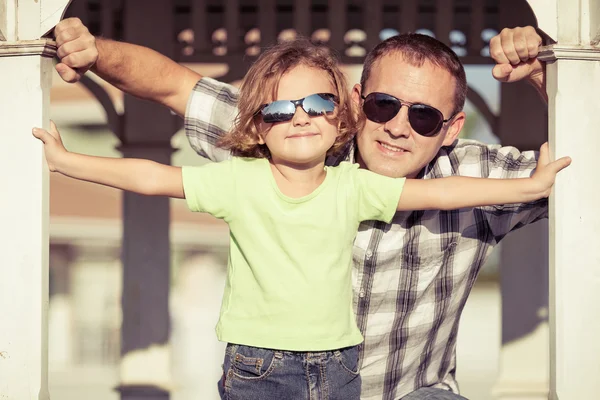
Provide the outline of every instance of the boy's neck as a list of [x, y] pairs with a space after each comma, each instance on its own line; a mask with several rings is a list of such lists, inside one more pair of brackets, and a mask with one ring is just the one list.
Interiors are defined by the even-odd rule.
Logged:
[[324, 168], [324, 160], [319, 160], [314, 162], [303, 164], [298, 164], [274, 160], [270, 160], [270, 166], [276, 183], [280, 191], [286, 196], [294, 198], [298, 198], [308, 195], [318, 188], [324, 180], [326, 176], [326, 172]]

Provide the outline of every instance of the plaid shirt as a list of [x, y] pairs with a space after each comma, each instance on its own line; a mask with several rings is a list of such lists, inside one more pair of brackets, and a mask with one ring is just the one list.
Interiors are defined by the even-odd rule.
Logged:
[[[358, 325], [365, 338], [361, 352], [362, 400], [389, 400], [398, 399], [421, 387], [436, 387], [459, 393], [455, 378], [456, 362], [456, 341], [460, 315], [485, 259], [504, 236], [511, 231], [547, 216], [547, 199], [531, 203], [442, 211], [397, 212], [391, 224], [374, 221], [363, 222], [356, 237], [353, 253], [354, 306]], [[475, 177], [506, 178], [529, 177], [536, 165], [536, 152], [520, 152], [512, 147], [489, 146], [474, 141], [460, 140], [453, 146], [442, 148], [436, 158], [419, 174], [422, 179], [440, 178], [455, 175]], [[185, 121], [186, 133], [192, 147], [201, 155], [215, 161], [229, 158], [229, 152], [215, 146], [218, 139], [229, 130], [236, 115], [237, 88], [204, 77], [197, 84], [189, 100]], [[328, 165], [336, 165], [343, 160], [354, 161], [354, 143], [343, 155], [326, 160]]]

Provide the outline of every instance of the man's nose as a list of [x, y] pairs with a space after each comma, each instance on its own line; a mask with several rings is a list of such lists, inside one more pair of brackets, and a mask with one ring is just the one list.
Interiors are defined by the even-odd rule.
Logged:
[[412, 129], [409, 122], [408, 117], [408, 107], [403, 105], [397, 114], [391, 120], [387, 121], [384, 125], [384, 129], [390, 136], [395, 137], [409, 137]]

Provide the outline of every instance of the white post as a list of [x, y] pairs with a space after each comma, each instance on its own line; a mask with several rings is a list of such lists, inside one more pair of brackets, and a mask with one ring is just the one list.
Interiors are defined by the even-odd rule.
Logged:
[[555, 32], [557, 44], [547, 47], [539, 57], [547, 63], [547, 90], [549, 98], [549, 135], [551, 150], [555, 157], [567, 155], [573, 157], [573, 164], [558, 177], [550, 203], [550, 400], [573, 400], [598, 398], [600, 390], [600, 319], [600, 255], [598, 250], [600, 219], [597, 200], [600, 196], [600, 178], [596, 171], [598, 167], [600, 108], [597, 95], [600, 88], [600, 49], [598, 45], [600, 30], [600, 0], [556, 0], [549, 2], [530, 1], [540, 22], [548, 24], [539, 26], [544, 31]]
[[67, 2], [47, 1], [0, 0], [0, 97], [0, 124], [4, 141], [0, 149], [2, 204], [0, 208], [0, 237], [2, 260], [0, 277], [0, 398], [8, 400], [49, 400], [47, 377], [48, 235], [48, 178], [41, 145], [30, 135], [33, 126], [48, 127], [49, 95], [51, 84], [52, 60], [57, 48], [51, 41], [41, 39], [44, 19], [48, 25], [58, 18], [48, 16], [42, 10], [58, 9], [58, 2], [66, 6]]

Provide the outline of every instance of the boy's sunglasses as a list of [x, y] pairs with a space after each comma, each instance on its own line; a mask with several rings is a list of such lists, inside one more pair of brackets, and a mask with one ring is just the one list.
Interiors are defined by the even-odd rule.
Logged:
[[297, 107], [301, 106], [304, 111], [311, 117], [332, 114], [334, 111], [338, 100], [336, 96], [330, 93], [319, 93], [310, 95], [298, 100], [280, 100], [262, 105], [255, 115], [260, 115], [265, 123], [274, 123], [290, 121], [294, 116]]
[[440, 131], [444, 123], [449, 121], [456, 116], [456, 113], [447, 119], [443, 119], [443, 114], [436, 108], [424, 104], [412, 103], [402, 101], [395, 97], [384, 93], [374, 92], [366, 96], [360, 96], [364, 101], [363, 106], [363, 110], [367, 118], [373, 122], [384, 123], [393, 119], [398, 113], [403, 106], [408, 106], [408, 119], [411, 126], [414, 131], [423, 136], [429, 137], [434, 136]]

